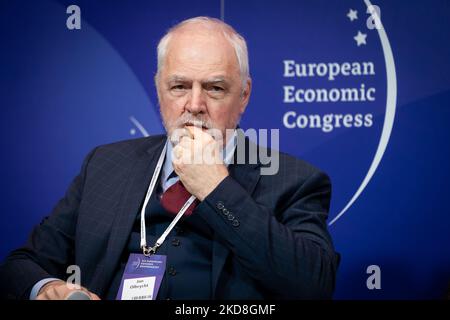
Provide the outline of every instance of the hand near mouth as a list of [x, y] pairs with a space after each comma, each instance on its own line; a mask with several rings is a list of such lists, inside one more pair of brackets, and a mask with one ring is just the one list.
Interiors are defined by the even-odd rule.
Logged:
[[173, 161], [173, 166], [180, 179], [187, 190], [201, 201], [212, 191], [216, 188], [219, 183], [228, 175], [228, 171], [221, 158], [220, 151], [220, 144], [206, 131], [201, 128], [190, 125], [186, 125], [185, 127], [188, 134], [181, 137], [180, 141], [173, 149], [174, 156]]

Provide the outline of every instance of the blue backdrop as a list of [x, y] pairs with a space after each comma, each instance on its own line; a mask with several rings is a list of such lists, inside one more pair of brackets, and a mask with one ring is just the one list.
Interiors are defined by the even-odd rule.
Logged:
[[[32, 227], [48, 214], [78, 171], [85, 154], [96, 145], [162, 132], [153, 79], [156, 69], [156, 46], [159, 39], [169, 27], [189, 17], [204, 15], [221, 18], [235, 27], [248, 41], [253, 92], [249, 106], [241, 122], [242, 128], [278, 128], [280, 132], [280, 149], [314, 163], [329, 174], [333, 182], [333, 196], [329, 222], [336, 248], [342, 254], [335, 299], [414, 299], [443, 297], [450, 280], [450, 213], [448, 208], [450, 101], [450, 2], [446, 0], [422, 1], [377, 1], [378, 13], [371, 13], [371, 1], [223, 1], [81, 1], [47, 0], [34, 1], [2, 0], [0, 4], [0, 46], [1, 174], [0, 259], [24, 242]], [[370, 290], [366, 284], [370, 264], [380, 266], [382, 288]], [[75, 3], [81, 10], [81, 29], [69, 29], [66, 24], [71, 15], [65, 9]], [[295, 76], [295, 64], [307, 71]]]

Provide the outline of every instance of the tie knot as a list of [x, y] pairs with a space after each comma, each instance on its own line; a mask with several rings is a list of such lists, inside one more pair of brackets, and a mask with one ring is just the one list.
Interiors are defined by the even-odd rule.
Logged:
[[[164, 209], [170, 213], [176, 215], [181, 209], [191, 196], [182, 183], [180, 179], [178, 182], [174, 184], [170, 187], [163, 193], [160, 201]], [[185, 210], [184, 216], [188, 216], [192, 214], [196, 206], [197, 206], [199, 202], [196, 198], [195, 201]]]

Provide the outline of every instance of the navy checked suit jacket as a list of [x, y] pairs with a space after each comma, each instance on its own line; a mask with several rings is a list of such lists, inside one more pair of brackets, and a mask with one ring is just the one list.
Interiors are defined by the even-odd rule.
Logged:
[[[212, 289], [214, 299], [327, 299], [332, 297], [339, 257], [335, 252], [326, 224], [331, 194], [331, 185], [328, 176], [302, 160], [280, 153], [279, 172], [274, 175], [260, 175], [261, 162], [229, 165], [229, 175], [198, 205], [194, 214], [199, 214], [214, 231], [212, 266]], [[140, 210], [147, 188], [165, 141], [165, 136], [160, 135], [125, 141], [97, 147], [89, 153], [84, 162], [80, 173], [73, 181], [65, 195], [54, 208], [53, 212], [34, 228], [26, 245], [10, 254], [0, 268], [0, 293], [3, 298], [16, 299], [28, 299], [31, 289], [36, 282], [46, 277], [67, 278], [66, 269], [68, 265], [78, 265], [81, 270], [82, 285], [102, 297], [110, 285], [112, 278], [131, 232], [133, 223]], [[245, 139], [246, 147], [252, 143]]]

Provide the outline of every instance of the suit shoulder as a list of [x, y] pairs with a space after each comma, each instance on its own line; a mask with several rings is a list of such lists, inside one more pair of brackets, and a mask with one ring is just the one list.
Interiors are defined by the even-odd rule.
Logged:
[[279, 151], [279, 172], [284, 176], [289, 176], [289, 173], [293, 174], [293, 176], [301, 176], [306, 179], [313, 176], [322, 176], [329, 180], [329, 175], [321, 169], [307, 161], [303, 159], [295, 157], [287, 153]]
[[279, 151], [280, 159], [280, 160], [284, 162], [287, 166], [295, 166], [303, 168], [306, 170], [313, 172], [318, 172], [322, 171], [321, 169], [309, 162], [303, 159], [294, 156], [284, 152]]
[[115, 142], [97, 146], [95, 149], [97, 154], [110, 153], [122, 153], [125, 155], [131, 155], [137, 152], [143, 152], [153, 145], [161, 143], [165, 139], [166, 135], [160, 134], [162, 135], [154, 135], [146, 137], [134, 139], [129, 139]]

